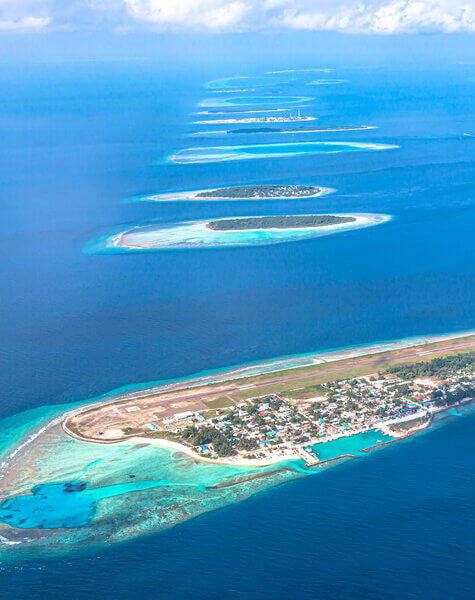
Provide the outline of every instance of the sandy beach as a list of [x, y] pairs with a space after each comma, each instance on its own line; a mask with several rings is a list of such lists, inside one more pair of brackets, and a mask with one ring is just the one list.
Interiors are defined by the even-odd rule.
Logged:
[[290, 452], [287, 454], [281, 454], [275, 453], [263, 459], [246, 459], [241, 457], [211, 458], [204, 457], [194, 451], [190, 448], [182, 444], [168, 440], [157, 438], [134, 437], [127, 442], [145, 443], [167, 448], [181, 452], [197, 460], [209, 463], [226, 465], [256, 467], [262, 467], [290, 460], [298, 460], [303, 458], [295, 452]]

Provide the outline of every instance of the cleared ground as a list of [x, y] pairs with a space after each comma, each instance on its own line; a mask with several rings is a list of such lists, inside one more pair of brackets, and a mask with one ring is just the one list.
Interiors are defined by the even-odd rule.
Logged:
[[65, 431], [78, 439], [107, 443], [119, 441], [135, 435], [152, 434], [151, 422], [158, 430], [167, 430], [174, 426], [167, 422], [178, 413], [190, 411], [203, 413], [210, 417], [215, 411], [248, 399], [273, 394], [285, 395], [288, 391], [291, 398], [298, 400], [301, 389], [301, 399], [308, 398], [308, 388], [319, 384], [384, 370], [395, 364], [428, 361], [436, 357], [472, 350], [475, 346], [475, 335], [439, 342], [330, 362], [244, 378], [229, 380], [217, 383], [191, 387], [185, 383], [165, 392], [146, 390], [133, 397], [119, 397], [99, 406], [83, 410], [66, 418], [63, 424]]

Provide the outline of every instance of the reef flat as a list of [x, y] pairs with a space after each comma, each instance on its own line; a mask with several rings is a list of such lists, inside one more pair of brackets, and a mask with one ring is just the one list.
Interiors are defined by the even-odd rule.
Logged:
[[201, 107], [212, 107], [235, 106], [258, 106], [262, 105], [275, 106], [293, 104], [299, 104], [312, 101], [315, 98], [308, 96], [289, 96], [277, 94], [268, 94], [259, 96], [255, 95], [249, 96], [236, 96], [220, 98], [210, 98], [203, 100], [200, 104]]
[[325, 141], [317, 142], [281, 143], [206, 147], [194, 147], [181, 150], [173, 154], [168, 158], [169, 162], [181, 164], [194, 164], [254, 159], [288, 157], [301, 155], [328, 154], [342, 152], [375, 151], [394, 149], [399, 146], [362, 142], [347, 142]]
[[236, 76], [218, 79], [211, 81], [206, 84], [206, 88], [213, 91], [220, 92], [232, 92], [241, 91], [245, 88], [262, 88], [269, 87], [280, 84], [286, 84], [296, 80], [297, 76], [290, 73], [268, 73], [260, 76]]
[[272, 71], [267, 72], [259, 76], [235, 76], [217, 79], [210, 81], [206, 84], [206, 88], [214, 92], [234, 92], [241, 91], [245, 88], [261, 88], [285, 85], [293, 83], [300, 80], [304, 82], [308, 79], [314, 77], [313, 74], [318, 72], [325, 73], [330, 73], [334, 69], [324, 68], [316, 68], [314, 69], [296, 69]]
[[[0, 453], [3, 461], [0, 471], [0, 555], [3, 560], [34, 558], [39, 554], [57, 554], [105, 546], [166, 529], [198, 515], [244, 499], [260, 491], [296, 478], [320, 472], [354, 456], [362, 457], [374, 447], [381, 448], [394, 440], [393, 434], [372, 429], [312, 446], [302, 446], [300, 453], [290, 457], [277, 456], [271, 461], [227, 459], [219, 461], [196, 455], [183, 446], [155, 437], [155, 430], [148, 426], [147, 409], [177, 411], [176, 400], [217, 402], [205, 394], [206, 390], [218, 398], [225, 387], [238, 405], [243, 399], [266, 393], [269, 385], [277, 385], [291, 398], [294, 387], [304, 399], [315, 377], [332, 382], [342, 374], [363, 375], [382, 365], [398, 369], [403, 377], [419, 376], [434, 363], [434, 356], [447, 357], [429, 372], [447, 376], [447, 369], [468, 366], [468, 353], [462, 361], [456, 358], [463, 347], [467, 352], [474, 344], [473, 332], [404, 340], [367, 347], [338, 350], [317, 354], [305, 368], [300, 357], [274, 360], [273, 367], [277, 369], [285, 363], [286, 372], [270, 371], [266, 362], [172, 381], [125, 388], [74, 406], [45, 407], [42, 417], [37, 410], [7, 418], [0, 430]], [[100, 442], [102, 430], [126, 436], [112, 443], [91, 443], [67, 432], [79, 425], [79, 432], [83, 433], [83, 423], [96, 423]], [[126, 421], [141, 421], [145, 427], [139, 436]], [[459, 405], [457, 415], [471, 408]], [[304, 462], [312, 464], [312, 468], [305, 468]]]
[[214, 230], [209, 227], [210, 221], [198, 221], [161, 225], [134, 226], [113, 235], [98, 238], [87, 245], [85, 249], [86, 253], [96, 253], [135, 252], [205, 248], [213, 248], [255, 246], [298, 241], [383, 224], [391, 219], [390, 215], [362, 213], [352, 213], [350, 214], [335, 214], [331, 216], [345, 220], [323, 226], [313, 226], [267, 229], [223, 230]]
[[[0, 483], [0, 555], [3, 561], [33, 557], [38, 553], [60, 554], [122, 541], [165, 529], [198, 515], [240, 500], [270, 486], [302, 475], [299, 464], [281, 471], [271, 467], [266, 470], [224, 465], [212, 465], [197, 461], [175, 450], [141, 442], [110, 446], [80, 442], [68, 436], [58, 424], [48, 427], [46, 422], [46, 429], [36, 437], [34, 428], [29, 431], [31, 441], [21, 439], [25, 447], [12, 458], [7, 457]], [[254, 473], [261, 476], [254, 481]], [[28, 427], [27, 419], [21, 426]]]
[[348, 80], [340, 79], [319, 79], [311, 81], [306, 85], [336, 85], [346, 83], [348, 82]]

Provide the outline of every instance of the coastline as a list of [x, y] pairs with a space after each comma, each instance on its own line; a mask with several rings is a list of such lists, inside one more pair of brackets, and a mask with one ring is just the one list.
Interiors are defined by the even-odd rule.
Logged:
[[201, 249], [205, 248], [215, 250], [223, 248], [233, 248], [270, 245], [295, 242], [381, 225], [393, 219], [393, 215], [365, 213], [326, 213], [338, 217], [352, 217], [351, 222], [321, 226], [314, 226], [279, 228], [214, 230], [207, 226], [212, 221], [192, 221], [168, 224], [162, 226], [146, 225], [142, 226], [132, 225], [127, 229], [112, 235], [98, 238], [86, 245], [84, 252], [93, 254], [102, 253], [152, 252]]
[[[100, 396], [93, 398], [78, 408], [66, 414], [70, 414], [99, 405], [114, 403], [120, 400], [126, 401], [183, 387], [188, 387], [192, 388], [206, 384], [216, 384], [225, 381], [234, 381], [254, 376], [267, 375], [284, 370], [292, 370], [350, 359], [363, 357], [403, 350], [425, 345], [452, 341], [474, 336], [475, 329], [444, 334], [431, 334], [424, 336], [417, 336], [395, 340], [386, 340], [375, 342], [371, 344], [358, 345], [294, 355], [288, 355], [275, 358], [203, 371], [174, 379], [154, 381], [126, 385], [112, 390]], [[457, 345], [455, 349], [465, 347]]]
[[[241, 467], [264, 467], [279, 463], [300, 460], [305, 462], [306, 469], [346, 457], [358, 457], [353, 454], [344, 454], [325, 460], [312, 460], [312, 456], [306, 448], [346, 438], [351, 438], [364, 433], [375, 430], [394, 438], [388, 441], [379, 443], [360, 450], [362, 452], [368, 452], [409, 438], [421, 431], [429, 429], [432, 424], [435, 415], [474, 401], [474, 398], [466, 398], [452, 404], [438, 408], [426, 409], [428, 417], [427, 421], [410, 429], [399, 435], [391, 429], [391, 425], [399, 423], [400, 419], [352, 431], [349, 435], [331, 435], [325, 438], [311, 440], [294, 446], [288, 454], [276, 453], [261, 459], [248, 459], [241, 457], [208, 458], [197, 453], [190, 447], [178, 442], [160, 438], [143, 437], [134, 435], [122, 440], [91, 440], [78, 435], [70, 430], [67, 425], [65, 417], [62, 421], [61, 426], [64, 432], [75, 439], [83, 442], [102, 445], [136, 444], [154, 445], [180, 452], [200, 462]], [[58, 417], [44, 428], [58, 423]], [[67, 415], [72, 416], [72, 412]]]
[[242, 467], [264, 467], [283, 462], [302, 459], [297, 453], [293, 453], [286, 455], [282, 455], [264, 459], [250, 459], [240, 458], [234, 459], [230, 458], [217, 458], [215, 459], [204, 457], [195, 452], [189, 447], [179, 443], [160, 438], [150, 438], [137, 436], [129, 439], [128, 442], [146, 443], [163, 447], [181, 452], [194, 459], [206, 463], [226, 465]]
[[[304, 367], [308, 367], [348, 359], [389, 353], [399, 349], [410, 349], [418, 345], [444, 342], [474, 336], [475, 330], [438, 334], [387, 341], [361, 346], [353, 346], [314, 353], [287, 356], [254, 363], [248, 363], [199, 373], [175, 379], [127, 385], [116, 389], [85, 402], [76, 402], [66, 410], [53, 413], [52, 418], [41, 419], [35, 427], [27, 429], [23, 435], [4, 449], [0, 471], [0, 481], [11, 460], [20, 458], [35, 440], [56, 424], [69, 436], [83, 442], [101, 445], [120, 445], [121, 441], [95, 441], [83, 439], [65, 428], [65, 422], [68, 417], [97, 407], [139, 399], [147, 396], [184, 388], [193, 388], [205, 384], [218, 384], [224, 381], [234, 381], [261, 374], [265, 376], [284, 369], [291, 371]], [[152, 443], [180, 451], [200, 461], [215, 463], [215, 459], [208, 459], [199, 455], [186, 446], [171, 441], [147, 438], [140, 438], [140, 443]], [[276, 457], [268, 464], [274, 464], [288, 459], [295, 460], [302, 458], [292, 453], [289, 457]], [[437, 412], [447, 410], [465, 402], [461, 402], [450, 407], [441, 407]], [[426, 429], [430, 423], [416, 429]], [[226, 464], [230, 461], [224, 459], [220, 464]], [[17, 415], [28, 414], [28, 410]], [[249, 466], [247, 462], [242, 466]]]
[[[445, 412], [459, 406], [473, 402], [474, 398], [467, 398], [453, 404], [428, 411], [429, 417], [427, 421], [410, 429], [405, 433], [398, 435], [389, 428], [392, 423], [375, 424], [374, 427], [352, 431], [350, 435], [331, 435], [324, 439], [312, 440], [297, 445], [287, 454], [277, 454], [260, 459], [248, 459], [241, 457], [208, 458], [197, 453], [192, 448], [181, 443], [161, 438], [153, 438], [134, 436], [121, 441], [110, 441], [88, 440], [70, 431], [63, 420], [62, 425], [63, 431], [78, 441], [95, 444], [144, 444], [157, 446], [180, 452], [195, 460], [206, 463], [239, 467], [250, 467], [259, 468], [274, 465], [282, 462], [297, 461], [305, 461], [305, 468], [310, 468], [348, 457], [357, 458], [357, 455], [345, 453], [325, 460], [308, 460], [312, 457], [305, 449], [310, 446], [315, 446], [346, 438], [350, 438], [374, 430], [379, 431], [394, 438], [388, 441], [379, 443], [359, 450], [368, 454], [373, 450], [405, 440], [430, 427], [433, 423], [433, 419], [436, 414]], [[393, 421], [394, 424], [400, 421]], [[57, 423], [58, 419], [53, 422]]]
[[[339, 431], [318, 441], [323, 448], [306, 448], [312, 441], [297, 444], [289, 439], [276, 450], [258, 459], [244, 458], [240, 455], [210, 459], [184, 443], [139, 434], [131, 435], [126, 439], [108, 441], [83, 438], [69, 433], [65, 418], [92, 408], [91, 404], [72, 407], [54, 414], [28, 431], [28, 440], [18, 439], [17, 449], [2, 466], [7, 466], [6, 476], [1, 478], [1, 497], [6, 501], [5, 510], [10, 510], [9, 502], [17, 503], [15, 510], [22, 512], [22, 499], [35, 497], [35, 490], [56, 488], [63, 485], [81, 485], [87, 487], [95, 504], [103, 498], [115, 497], [114, 502], [99, 505], [111, 519], [95, 519], [85, 527], [68, 530], [72, 533], [63, 539], [61, 531], [48, 526], [26, 530], [0, 523], [0, 546], [19, 544], [19, 549], [51, 551], [73, 550], [79, 544], [95, 544], [96, 536], [113, 541], [120, 541], [163, 529], [205, 512], [248, 497], [257, 492], [290, 480], [319, 472], [389, 445], [412, 437], [423, 430], [429, 429], [434, 422], [441, 425], [452, 420], [450, 411], [456, 406], [472, 402], [471, 397], [431, 410], [431, 419], [389, 441], [378, 432], [384, 429], [381, 425], [368, 423], [363, 429], [352, 428], [341, 435]], [[39, 513], [28, 513], [28, 518], [49, 521], [44, 506], [39, 505]], [[131, 515], [135, 515], [125, 529], [116, 530], [113, 524], [123, 519], [125, 523]], [[169, 512], [166, 508], [171, 497], [181, 510]], [[136, 492], [160, 488], [160, 494], [136, 494]], [[349, 439], [335, 445], [326, 443], [343, 438]], [[436, 413], [449, 413], [434, 421]], [[104, 405], [99, 398], [94, 405]], [[460, 415], [471, 414], [469, 408]], [[144, 520], [142, 514], [152, 515]], [[118, 399], [109, 395], [113, 403]]]
[[[192, 124], [202, 124], [206, 125], [221, 124], [219, 125], [228, 124], [269, 124], [295, 122], [305, 122], [317, 120], [317, 118], [312, 116], [307, 116], [305, 117], [279, 117], [261, 118], [263, 117], [249, 118], [223, 119], [218, 119], [200, 120], [192, 122]], [[254, 113], [261, 112], [276, 112], [274, 111], [245, 111]], [[223, 113], [215, 113], [219, 115]]]
[[184, 201], [189, 201], [194, 200], [203, 202], [242, 201], [251, 201], [255, 200], [262, 201], [273, 201], [304, 200], [308, 198], [315, 198], [323, 195], [327, 195], [336, 191], [337, 189], [319, 186], [311, 186], [319, 189], [314, 194], [304, 195], [282, 196], [265, 196], [231, 197], [222, 196], [208, 197], [199, 196], [199, 194], [206, 192], [214, 192], [226, 188], [210, 188], [206, 189], [176, 192], [170, 192], [159, 194], [151, 194], [136, 196], [127, 200], [134, 201], [167, 202]]

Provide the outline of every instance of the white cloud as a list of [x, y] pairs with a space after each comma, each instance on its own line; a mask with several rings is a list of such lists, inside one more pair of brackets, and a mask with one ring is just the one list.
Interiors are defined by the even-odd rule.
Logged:
[[133, 19], [163, 25], [196, 27], [213, 30], [225, 30], [239, 26], [247, 12], [252, 8], [249, 3], [241, 0], [181, 0], [177, 1], [169, 0], [123, 0]]
[[[460, 31], [475, 31], [475, 12], [474, 5], [461, 0], [393, 0], [393, 1], [362, 3], [356, 5], [352, 2], [339, 2], [338, 6], [320, 8], [312, 2], [287, 2], [281, 14], [274, 17], [274, 24], [295, 29], [330, 30], [358, 33], [390, 34], [429, 31], [455, 32]], [[286, 0], [270, 0], [274, 2], [283, 2]]]
[[50, 23], [50, 18], [46, 17], [40, 17], [28, 16], [20, 19], [14, 20], [0, 20], [0, 31], [14, 31], [19, 32], [32, 31], [36, 31], [46, 28]]
[[0, 0], [0, 30], [23, 31], [48, 28], [53, 29], [75, 28], [82, 29], [117, 29], [121, 30], [142, 29], [157, 30], [250, 31], [268, 29], [331, 30], [354, 33], [393, 34], [427, 31], [444, 32], [475, 31], [475, 0]]
[[44, 7], [44, 0], [39, 0], [36, 2], [33, 0], [0, 0], [0, 31], [20, 32], [37, 31], [44, 29], [50, 24], [51, 19]]

